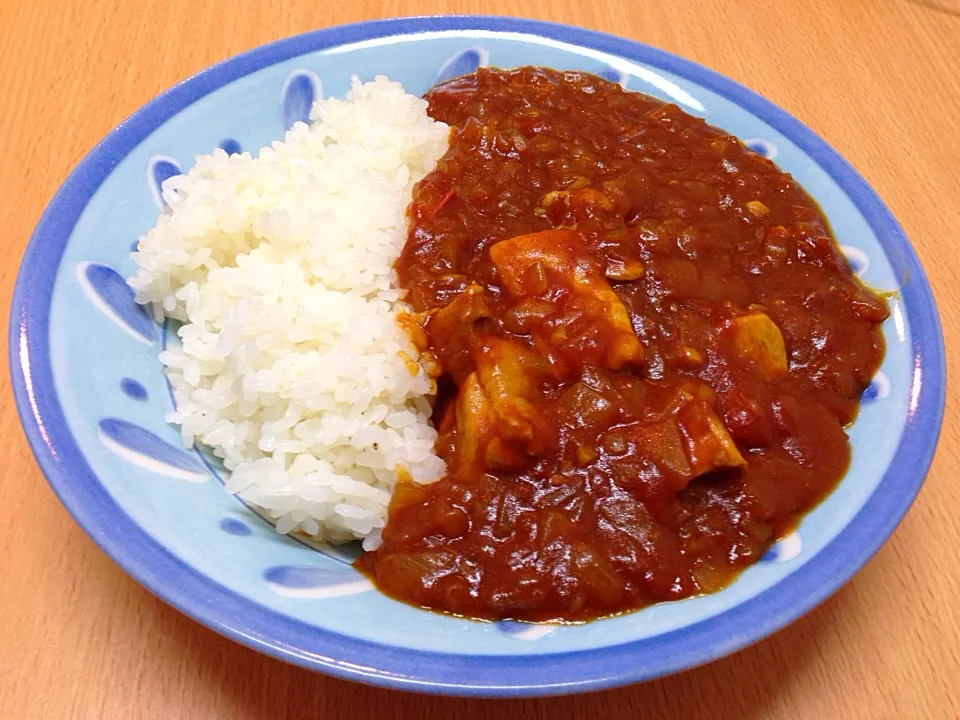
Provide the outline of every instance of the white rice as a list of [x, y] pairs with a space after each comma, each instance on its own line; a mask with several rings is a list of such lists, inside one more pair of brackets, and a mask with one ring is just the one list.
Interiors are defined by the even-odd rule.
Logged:
[[433, 482], [446, 470], [435, 452], [428, 397], [436, 388], [418, 364], [417, 352], [395, 321], [401, 305], [391, 266], [405, 241], [405, 211], [415, 184], [447, 149], [448, 127], [428, 117], [425, 101], [405, 93], [400, 85], [380, 77], [362, 85], [355, 79], [346, 100], [324, 100], [313, 108], [310, 127], [300, 122], [256, 159], [247, 154], [229, 156], [221, 150], [197, 158], [193, 169], [164, 183], [162, 195], [168, 207], [132, 255], [140, 269], [129, 281], [140, 304], [153, 303], [155, 314], [180, 320], [182, 346], [160, 353], [175, 394], [176, 408], [166, 419], [180, 426], [185, 447], [200, 442], [210, 447], [231, 473], [226, 489], [265, 510], [282, 533], [298, 530], [330, 543], [365, 537], [367, 547], [375, 546], [386, 520], [386, 509], [400, 467], [421, 483]]

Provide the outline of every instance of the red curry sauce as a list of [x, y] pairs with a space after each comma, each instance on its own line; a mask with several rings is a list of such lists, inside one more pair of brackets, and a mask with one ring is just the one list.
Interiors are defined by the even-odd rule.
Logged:
[[440, 434], [437, 449], [450, 468], [446, 477], [426, 488], [402, 482], [395, 492], [381, 548], [357, 561], [384, 592], [412, 604], [478, 618], [583, 620], [719, 589], [752, 562], [839, 482], [849, 462], [849, 445], [843, 427], [854, 419], [860, 397], [883, 357], [880, 324], [888, 314], [887, 306], [853, 277], [816, 205], [792, 179], [730, 135], [677, 108], [587, 74], [525, 68], [511, 71], [484, 69], [429, 91], [429, 114], [453, 126], [449, 151], [416, 189], [409, 211], [410, 232], [396, 271], [417, 313], [414, 334], [436, 361], [440, 390], [434, 419]]

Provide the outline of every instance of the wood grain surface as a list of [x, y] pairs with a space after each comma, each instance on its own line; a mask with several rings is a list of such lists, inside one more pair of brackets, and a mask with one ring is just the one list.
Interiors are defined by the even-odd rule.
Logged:
[[[25, 443], [4, 372], [0, 402], [3, 462], [0, 471], [0, 718], [243, 718], [457, 718], [461, 720], [611, 718], [960, 718], [960, 443], [957, 404], [949, 401], [937, 456], [919, 498], [893, 537], [854, 580], [810, 615], [762, 643], [708, 666], [640, 686], [565, 699], [481, 701], [434, 698], [364, 687], [298, 669], [236, 645], [177, 613], [130, 580], [80, 531], [50, 491]], [[960, 316], [960, 8], [955, 0], [609, 0], [492, 0], [481, 6], [461, 0], [356, 0], [340, 3], [298, 0], [0, 0], [0, 278], [4, 319], [20, 256], [46, 203], [76, 163], [104, 134], [161, 91], [214, 62], [290, 34], [347, 22], [398, 15], [484, 12], [560, 21], [623, 35], [686, 56], [745, 84], [776, 102], [824, 137], [859, 169], [897, 215], [925, 265], [939, 304], [948, 351], [949, 373], [957, 377]]]

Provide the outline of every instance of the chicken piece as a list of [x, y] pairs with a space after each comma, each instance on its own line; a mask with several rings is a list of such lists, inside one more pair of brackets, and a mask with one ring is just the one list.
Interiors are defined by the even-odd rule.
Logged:
[[465, 478], [473, 478], [483, 475], [487, 469], [500, 470], [515, 470], [526, 464], [528, 458], [516, 447], [498, 434], [498, 419], [494, 406], [479, 380], [477, 372], [472, 372], [460, 387], [455, 408], [457, 435], [456, 439], [455, 464], [458, 474]]
[[546, 361], [531, 350], [517, 343], [493, 337], [485, 337], [477, 342], [475, 356], [478, 378], [491, 402], [496, 415], [499, 434], [506, 440], [515, 443], [529, 454], [539, 454], [549, 447], [549, 433], [547, 424], [539, 416], [534, 402], [541, 396], [540, 388], [541, 380], [547, 372]]
[[537, 345], [552, 348], [576, 367], [589, 363], [614, 370], [643, 361], [644, 351], [634, 331], [626, 308], [604, 277], [604, 270], [584, 245], [579, 234], [569, 230], [549, 230], [516, 237], [496, 243], [490, 250], [490, 256], [506, 289], [513, 300], [520, 301], [530, 298], [549, 298], [552, 302], [553, 312], [546, 316], [532, 334]]
[[456, 425], [457, 429], [456, 452], [456, 464], [458, 473], [466, 477], [473, 477], [484, 472], [487, 446], [496, 433], [496, 417], [490, 400], [483, 389], [475, 372], [469, 375], [460, 387], [456, 403]]
[[696, 398], [681, 407], [677, 412], [677, 419], [687, 441], [687, 456], [690, 462], [693, 477], [715, 470], [742, 466], [746, 464], [744, 459], [722, 421], [710, 404], [700, 398]]
[[742, 466], [746, 463], [720, 418], [703, 395], [708, 393], [693, 394], [681, 389], [676, 408], [672, 414], [655, 422], [636, 426], [631, 433], [643, 454], [658, 465], [676, 490], [682, 489], [698, 476], [711, 471]]
[[778, 326], [764, 313], [757, 310], [734, 318], [732, 325], [734, 349], [740, 357], [752, 362], [767, 380], [787, 371], [788, 363], [784, 341]]
[[513, 445], [500, 436], [494, 436], [487, 445], [484, 457], [485, 466], [492, 470], [518, 470], [528, 463], [528, 458]]
[[478, 285], [471, 285], [455, 297], [452, 301], [432, 315], [427, 321], [426, 328], [432, 337], [437, 357], [443, 368], [452, 374], [457, 382], [473, 369], [471, 350], [476, 335], [475, 326], [477, 322], [491, 316], [489, 308], [484, 297], [483, 288]]

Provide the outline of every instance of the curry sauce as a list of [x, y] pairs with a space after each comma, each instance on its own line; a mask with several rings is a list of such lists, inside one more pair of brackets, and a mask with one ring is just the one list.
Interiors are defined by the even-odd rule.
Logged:
[[429, 114], [453, 127], [449, 151], [413, 193], [408, 240], [395, 269], [414, 309], [413, 335], [430, 358], [439, 388], [434, 417], [447, 476], [428, 487], [401, 482], [394, 493], [382, 546], [357, 562], [385, 593], [415, 605], [477, 618], [580, 621], [717, 590], [750, 564], [837, 484], [848, 466], [850, 451], [845, 429], [884, 354], [880, 324], [888, 315], [887, 305], [854, 278], [816, 205], [790, 176], [725, 132], [670, 105], [587, 74], [526, 67], [509, 71], [483, 69], [429, 91]]

